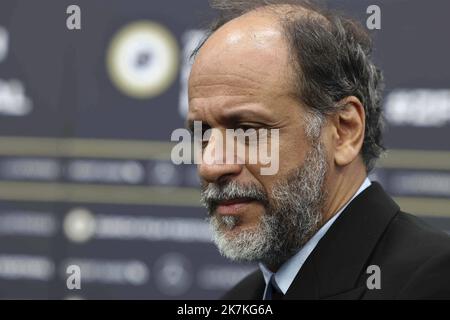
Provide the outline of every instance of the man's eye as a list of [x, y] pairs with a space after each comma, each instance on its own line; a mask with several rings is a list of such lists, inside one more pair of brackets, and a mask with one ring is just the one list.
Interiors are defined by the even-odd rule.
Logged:
[[253, 130], [257, 130], [258, 129], [251, 125], [241, 125], [236, 129], [242, 129], [243, 131], [247, 131], [253, 129]]

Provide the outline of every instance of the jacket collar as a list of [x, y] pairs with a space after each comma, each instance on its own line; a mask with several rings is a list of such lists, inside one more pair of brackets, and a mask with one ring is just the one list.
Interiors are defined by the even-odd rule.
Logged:
[[385, 192], [377, 182], [373, 182], [371, 186], [359, 195], [351, 202], [334, 223], [305, 262], [286, 294], [284, 299], [316, 299], [330, 297], [344, 293], [355, 288], [359, 277], [363, 272], [368, 260], [378, 241], [392, 219], [399, 210], [398, 206]]

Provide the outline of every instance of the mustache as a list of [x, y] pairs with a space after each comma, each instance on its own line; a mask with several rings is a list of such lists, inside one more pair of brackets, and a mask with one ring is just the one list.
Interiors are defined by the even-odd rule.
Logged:
[[263, 188], [254, 183], [240, 184], [234, 180], [223, 184], [210, 183], [202, 186], [201, 195], [201, 202], [208, 210], [210, 215], [212, 214], [220, 202], [233, 200], [236, 199], [246, 199], [252, 201], [257, 201], [266, 206], [269, 204], [269, 197]]

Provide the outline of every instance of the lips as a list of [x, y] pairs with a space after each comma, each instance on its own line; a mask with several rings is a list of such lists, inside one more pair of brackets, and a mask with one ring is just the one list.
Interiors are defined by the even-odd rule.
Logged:
[[215, 212], [222, 215], [237, 215], [243, 212], [250, 203], [254, 202], [254, 200], [253, 199], [245, 198], [239, 198], [235, 199], [232, 199], [218, 202]]

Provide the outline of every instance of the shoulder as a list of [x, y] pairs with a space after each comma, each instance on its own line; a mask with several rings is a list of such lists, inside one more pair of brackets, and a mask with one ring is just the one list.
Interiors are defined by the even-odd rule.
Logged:
[[392, 220], [385, 232], [375, 251], [372, 262], [379, 262], [382, 276], [382, 282], [396, 294], [392, 297], [403, 299], [444, 298], [450, 298], [450, 239], [449, 235], [430, 226], [421, 219], [410, 214], [399, 212]]
[[392, 220], [383, 237], [383, 241], [390, 245], [391, 247], [390, 251], [402, 251], [396, 253], [400, 255], [408, 255], [420, 260], [427, 260], [434, 255], [450, 251], [450, 236], [444, 232], [436, 229], [427, 224], [425, 221], [413, 215], [403, 212], [399, 212]]

